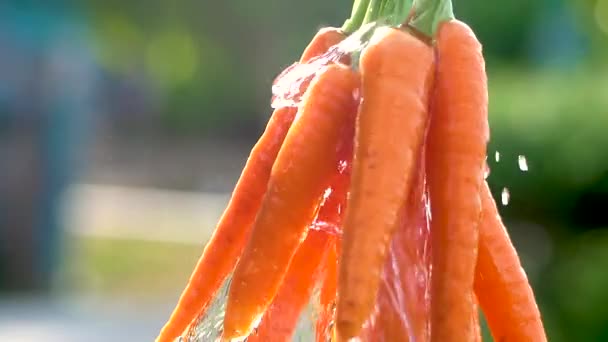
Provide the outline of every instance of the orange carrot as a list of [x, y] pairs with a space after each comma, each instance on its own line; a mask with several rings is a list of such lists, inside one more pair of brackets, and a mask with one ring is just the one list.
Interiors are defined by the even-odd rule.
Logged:
[[[336, 230], [341, 222], [341, 207], [345, 205], [347, 178], [344, 171], [336, 174], [329, 190], [331, 191], [324, 199], [317, 213], [315, 220], [309, 229], [305, 240], [301, 243], [291, 261], [287, 272], [279, 290], [268, 309], [265, 313], [259, 326], [247, 338], [247, 342], [284, 341], [290, 340], [301, 312], [308, 302], [313, 289], [324, 270], [327, 256], [331, 251], [335, 250]], [[352, 149], [352, 138], [354, 127], [354, 122], [342, 137], [343, 143], [339, 153], [346, 154]]]
[[315, 334], [317, 342], [326, 342], [331, 335], [331, 325], [333, 320], [336, 294], [337, 276], [337, 252], [339, 241], [337, 238], [330, 247], [323, 265], [324, 269], [324, 276], [320, 292], [319, 299], [318, 316], [315, 325]]
[[[354, 130], [354, 120], [349, 127], [347, 136], [349, 140], [341, 150], [342, 158], [342, 165], [341, 169], [332, 182], [331, 193], [327, 198], [324, 204], [319, 211], [319, 216], [323, 218], [320, 228], [333, 234], [339, 234], [343, 219], [347, 198], [351, 172], [352, 154]], [[334, 239], [328, 249], [327, 255], [322, 267], [323, 277], [323, 281], [320, 292], [319, 299], [318, 317], [315, 325], [316, 341], [326, 341], [329, 336], [331, 331], [330, 326], [333, 323], [336, 294], [337, 282], [337, 262], [340, 246], [340, 237]]]
[[297, 118], [290, 129], [273, 167], [267, 191], [261, 208], [256, 218], [250, 239], [235, 270], [229, 291], [223, 334], [224, 339], [238, 338], [249, 334], [275, 295], [288, 267], [290, 261], [302, 239], [307, 227], [311, 222], [320, 198], [327, 186], [339, 160], [337, 151], [339, 139], [345, 126], [351, 121], [356, 108], [354, 93], [358, 87], [359, 76], [349, 68], [338, 64], [334, 64], [323, 68], [311, 84], [305, 94]]
[[291, 261], [283, 282], [272, 303], [264, 315], [260, 324], [251, 335], [247, 338], [247, 342], [281, 342], [290, 340], [294, 332], [299, 316], [308, 302], [313, 289], [317, 281], [319, 267], [335, 237], [327, 232], [309, 228], [306, 238], [298, 248]]
[[385, 262], [382, 281], [376, 302], [376, 317], [366, 325], [365, 337], [370, 341], [428, 341], [430, 334], [429, 328], [430, 318], [430, 303], [428, 299], [430, 291], [430, 260], [429, 219], [427, 210], [428, 196], [426, 189], [426, 175], [424, 165], [424, 151], [421, 151], [420, 158], [415, 174], [415, 178], [408, 201], [400, 216], [398, 225], [392, 239], [388, 257]]
[[494, 341], [547, 341], [539, 310], [535, 301], [534, 295], [515, 249], [511, 242], [507, 231], [501, 220], [495, 203], [487, 183], [483, 184], [481, 190], [482, 215], [479, 236], [479, 252], [475, 275], [474, 289], [485, 316]]
[[[228, 275], [233, 269], [242, 251], [266, 189], [272, 166], [296, 113], [295, 108], [282, 107], [274, 111], [264, 133], [252, 150], [240, 178], [237, 183], [229, 203], [222, 216], [210, 240], [206, 246], [170, 318], [155, 341], [162, 342], [171, 342], [183, 332], [197, 314], [204, 312]], [[301, 61], [305, 62], [323, 53], [332, 46], [344, 39], [344, 35], [338, 29], [324, 28], [317, 33], [303, 53]]]
[[478, 227], [481, 211], [479, 191], [484, 179], [484, 163], [489, 132], [487, 117], [488, 94], [484, 62], [480, 44], [470, 28], [457, 20], [440, 23], [436, 43], [438, 61], [428, 138], [427, 170], [432, 212], [431, 233], [433, 264], [431, 286], [431, 341], [474, 341], [475, 330], [471, 321], [474, 309], [473, 284], [478, 242]]
[[[248, 342], [261, 341], [286, 341], [290, 339], [296, 326], [300, 314], [306, 304], [319, 277], [323, 276], [328, 271], [335, 273], [329, 276], [335, 279], [336, 266], [336, 236], [341, 225], [350, 176], [350, 162], [352, 158], [352, 146], [354, 131], [354, 120], [343, 127], [338, 149], [338, 156], [340, 163], [336, 168], [329, 191], [325, 196], [314, 221], [307, 234], [306, 238], [298, 248], [290, 264], [282, 284], [271, 305], [265, 313], [260, 324], [248, 338]], [[322, 307], [331, 297], [335, 298], [335, 280], [333, 288], [323, 288], [320, 295], [320, 300]], [[332, 261], [333, 254], [333, 265], [327, 263]]]
[[370, 315], [374, 306], [386, 254], [402, 208], [410, 192], [413, 172], [420, 152], [427, 120], [427, 104], [432, 75], [433, 51], [431, 47], [404, 31], [385, 27], [378, 29], [361, 55], [360, 64], [362, 79], [362, 103], [357, 117], [352, 178], [343, 231], [342, 249], [339, 261], [338, 296], [336, 315], [336, 333], [339, 341], [345, 341], [358, 335], [364, 322]]
[[[328, 49], [342, 41], [345, 37], [344, 33], [340, 29], [332, 27], [326, 27], [322, 28], [318, 31], [304, 51], [300, 59], [300, 62], [307, 62], [326, 53]], [[346, 63], [345, 61], [342, 62]]]

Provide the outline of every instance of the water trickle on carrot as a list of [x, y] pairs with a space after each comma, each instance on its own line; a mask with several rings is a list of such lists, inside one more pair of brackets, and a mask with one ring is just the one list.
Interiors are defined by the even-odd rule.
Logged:
[[[361, 51], [367, 44], [365, 37], [379, 25], [371, 22], [360, 29], [338, 44], [329, 49], [326, 53], [312, 59], [305, 63], [296, 62], [282, 71], [274, 80], [272, 86], [271, 108], [292, 107], [297, 107], [302, 100], [303, 90], [323, 67], [336, 62], [342, 62], [353, 53]], [[354, 99], [358, 99], [360, 91], [356, 90], [353, 94]]]
[[197, 318], [190, 327], [184, 337], [180, 337], [184, 341], [214, 341], [219, 340], [223, 329], [223, 321], [225, 312], [227, 296], [227, 292], [231, 278], [228, 278], [224, 283], [218, 294], [211, 303], [209, 308], [205, 314]]
[[491, 172], [491, 170], [488, 164], [486, 163], [484, 167], [484, 179], [487, 179], [489, 176]]

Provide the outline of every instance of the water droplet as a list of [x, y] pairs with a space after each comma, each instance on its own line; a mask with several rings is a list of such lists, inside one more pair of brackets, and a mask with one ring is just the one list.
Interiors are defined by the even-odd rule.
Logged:
[[518, 158], [519, 169], [524, 172], [528, 171], [528, 166], [527, 161], [525, 156], [521, 155], [519, 155]]
[[323, 197], [323, 201], [327, 200], [328, 196], [329, 197], [333, 191], [331, 187], [328, 187], [325, 191]]
[[509, 191], [506, 187], [504, 188], [503, 189], [501, 195], [501, 201], [503, 206], [509, 205], [508, 204], [510, 199], [510, 195]]
[[498, 162], [500, 161], [500, 154], [497, 150], [495, 153], [495, 161]]
[[349, 166], [349, 162], [346, 160], [341, 160], [338, 165], [338, 171], [341, 173], [345, 172], [345, 171], [348, 167]]

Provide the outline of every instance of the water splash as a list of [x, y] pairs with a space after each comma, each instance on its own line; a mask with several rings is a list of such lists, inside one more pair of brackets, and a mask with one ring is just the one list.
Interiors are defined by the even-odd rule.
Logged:
[[500, 161], [500, 152], [496, 151], [494, 155], [494, 158], [497, 163]]
[[510, 198], [510, 194], [509, 190], [505, 187], [504, 187], [501, 193], [501, 201], [503, 206], [504, 206], [508, 205]]
[[223, 331], [223, 323], [231, 277], [231, 275], [224, 283], [222, 287], [210, 305], [209, 308], [205, 314], [198, 317], [195, 323], [190, 328], [187, 334], [183, 337], [183, 342], [200, 342], [204, 341], [215, 342], [219, 342]]
[[[323, 55], [316, 57], [305, 63], [301, 63], [297, 62], [288, 67], [275, 78], [272, 87], [272, 96], [271, 107], [275, 109], [283, 107], [297, 107], [301, 101], [306, 88], [319, 71], [325, 66], [342, 61], [350, 56], [354, 52], [362, 51], [367, 44], [366, 36], [379, 26], [375, 23], [371, 23], [361, 27], [358, 31], [354, 33], [340, 43], [332, 47]], [[358, 92], [352, 95], [357, 98]]]
[[524, 172], [528, 171], [528, 166], [527, 161], [525, 156], [521, 155], [518, 156], [518, 161], [519, 169]]

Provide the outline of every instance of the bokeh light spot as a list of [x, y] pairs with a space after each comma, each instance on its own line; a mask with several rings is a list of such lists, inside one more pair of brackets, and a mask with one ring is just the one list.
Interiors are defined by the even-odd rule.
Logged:
[[170, 29], [160, 33], [151, 40], [146, 51], [146, 66], [151, 75], [161, 86], [170, 87], [175, 87], [191, 80], [194, 76], [199, 66], [199, 53], [195, 42], [191, 34], [185, 30], [175, 29]]
[[99, 61], [106, 69], [117, 71], [124, 71], [130, 67], [142, 42], [142, 36], [140, 30], [126, 17], [120, 14], [114, 13], [108, 13], [100, 16], [100, 22], [96, 25], [95, 34], [96, 38], [100, 41], [96, 46], [96, 54]]
[[597, 24], [599, 28], [603, 33], [608, 34], [608, 0], [599, 0], [596, 2], [595, 11], [595, 17]]

